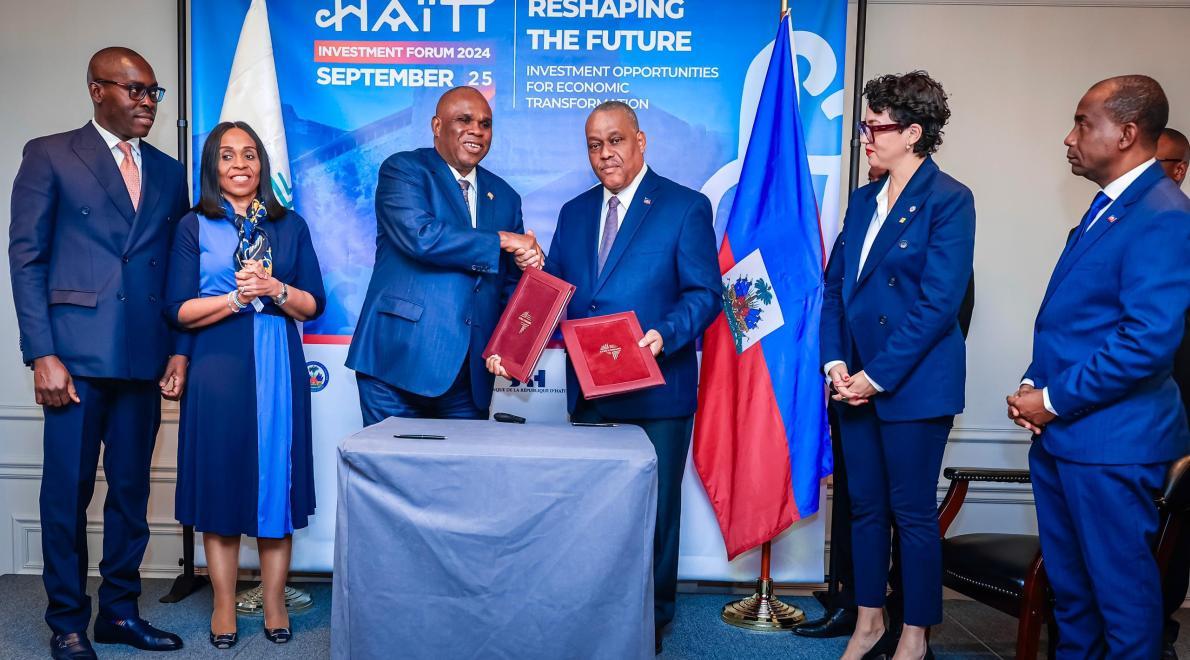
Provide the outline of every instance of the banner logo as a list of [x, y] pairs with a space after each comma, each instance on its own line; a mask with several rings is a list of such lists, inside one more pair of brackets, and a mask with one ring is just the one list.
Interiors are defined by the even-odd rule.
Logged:
[[527, 380], [523, 383], [515, 379], [510, 379], [510, 388], [515, 388], [523, 386], [527, 388], [546, 388], [546, 370], [540, 369]]
[[311, 392], [320, 392], [326, 388], [329, 382], [329, 373], [326, 367], [322, 363], [315, 361], [309, 361], [307, 364], [309, 379], [309, 385]]

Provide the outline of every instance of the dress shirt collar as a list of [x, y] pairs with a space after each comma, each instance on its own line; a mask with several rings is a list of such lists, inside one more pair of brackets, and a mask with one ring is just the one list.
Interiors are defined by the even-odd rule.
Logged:
[[[92, 118], [91, 122], [98, 132], [101, 137], [113, 153], [118, 152], [117, 146], [121, 139], [103, 127]], [[140, 156], [140, 138], [133, 137], [126, 141], [131, 145], [132, 151], [138, 160]]]
[[477, 167], [471, 169], [471, 171], [465, 176], [448, 163], [446, 163], [456, 183], [461, 179], [468, 181], [470, 185], [470, 193], [472, 200], [478, 199], [475, 194], [477, 190]]
[[1112, 201], [1117, 200], [1135, 180], [1157, 160], [1154, 158], [1150, 158], [1143, 163], [1106, 185], [1102, 190]]
[[622, 222], [628, 208], [632, 202], [637, 190], [648, 170], [647, 164], [644, 164], [634, 179], [622, 190], [618, 193], [613, 193], [605, 187], [603, 187], [603, 207], [605, 210], [610, 199], [614, 194], [619, 200], [620, 207], [619, 216]]
[[879, 219], [883, 220], [889, 214], [889, 206], [888, 202], [889, 196], [889, 187], [891, 177], [886, 177], [883, 185], [876, 195], [876, 214]]

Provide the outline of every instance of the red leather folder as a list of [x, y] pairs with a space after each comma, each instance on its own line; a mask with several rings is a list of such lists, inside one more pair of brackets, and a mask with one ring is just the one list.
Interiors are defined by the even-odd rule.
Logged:
[[500, 355], [502, 365], [511, 377], [523, 382], [528, 380], [575, 290], [573, 285], [535, 268], [529, 268], [524, 271], [483, 353], [484, 360], [493, 355]]
[[630, 311], [620, 313], [577, 320], [563, 321], [561, 325], [565, 344], [585, 398], [592, 399], [664, 385], [665, 381], [650, 348], [637, 346], [643, 334], [635, 313]]

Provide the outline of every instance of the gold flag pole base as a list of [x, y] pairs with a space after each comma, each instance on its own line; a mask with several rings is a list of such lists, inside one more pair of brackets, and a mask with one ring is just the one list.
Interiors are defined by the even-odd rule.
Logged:
[[[264, 612], [263, 603], [263, 586], [259, 584], [256, 586], [236, 593], [236, 609], [239, 614], [262, 616]], [[287, 610], [292, 613], [310, 608], [314, 603], [308, 592], [286, 585], [285, 590], [285, 599]]]
[[721, 614], [722, 620], [730, 625], [758, 632], [768, 632], [787, 631], [805, 619], [804, 612], [800, 608], [784, 603], [773, 595], [773, 580], [761, 578], [757, 584], [757, 592], [750, 597], [726, 604]]

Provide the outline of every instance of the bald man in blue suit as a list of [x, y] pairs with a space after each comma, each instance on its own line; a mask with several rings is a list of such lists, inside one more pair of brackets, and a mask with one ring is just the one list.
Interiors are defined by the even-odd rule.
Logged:
[[520, 196], [499, 177], [478, 165], [488, 152], [492, 137], [492, 113], [486, 98], [473, 87], [459, 87], [442, 94], [431, 122], [435, 147], [396, 153], [381, 166], [376, 194], [377, 245], [375, 266], [345, 365], [356, 371], [363, 422], [369, 426], [390, 417], [486, 419], [494, 385], [481, 356], [523, 267], [540, 267], [541, 251], [532, 235], [524, 231]]
[[1182, 339], [1190, 292], [1190, 203], [1154, 160], [1157, 139], [1168, 118], [1168, 102], [1158, 82], [1146, 76], [1130, 75], [1100, 81], [1082, 97], [1065, 144], [1073, 172], [1101, 187], [1059, 257], [1036, 319], [1032, 359], [1017, 393], [1008, 397], [1008, 416], [1034, 434], [1030, 463], [1043, 556], [1055, 597], [1055, 616], [1059, 629], [1058, 658], [1153, 659], [1160, 655], [1163, 613], [1159, 571], [1152, 550], [1159, 519], [1154, 501], [1170, 462], [1190, 452], [1190, 433], [1178, 389], [1171, 376], [1174, 356]]

